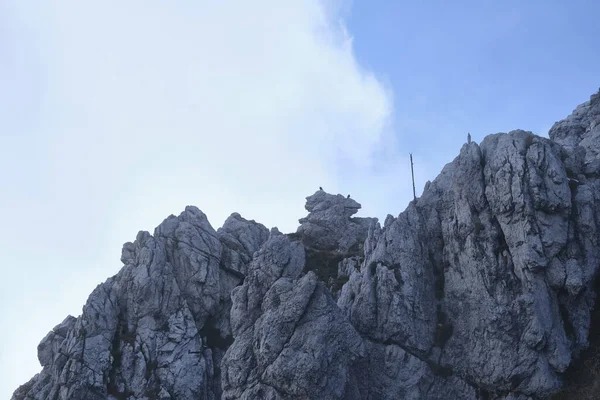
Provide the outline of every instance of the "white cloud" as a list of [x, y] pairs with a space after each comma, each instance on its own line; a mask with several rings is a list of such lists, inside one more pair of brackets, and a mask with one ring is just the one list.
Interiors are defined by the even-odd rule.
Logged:
[[[142, 0], [89, 2], [57, 0], [43, 6], [14, 0], [0, 21], [8, 23], [10, 46], [0, 47], [13, 59], [13, 67], [0, 69], [2, 81], [30, 82], [37, 107], [23, 100], [0, 135], [5, 145], [1, 155], [2, 179], [8, 183], [11, 195], [0, 200], [0, 208], [13, 210], [0, 234], [6, 248], [1, 251], [14, 263], [8, 277], [23, 284], [4, 292], [3, 307], [12, 309], [6, 322], [28, 332], [26, 338], [14, 334], [2, 339], [1, 358], [20, 358], [9, 375], [0, 377], [0, 396], [5, 396], [39, 369], [35, 355], [36, 343], [69, 312], [77, 314], [91, 288], [118, 269], [119, 248], [124, 241], [133, 240], [138, 229], [150, 230], [170, 213], [178, 213], [191, 203], [205, 211], [216, 229], [232, 211], [285, 231], [293, 231], [304, 213], [304, 198], [321, 186], [331, 192], [350, 192], [364, 207], [363, 215], [397, 214], [412, 196], [406, 157], [399, 158], [391, 129], [392, 96], [377, 78], [357, 65], [350, 38], [339, 18], [340, 3], [327, 8], [318, 1], [239, 1], [207, 2]], [[9, 104], [6, 93], [0, 95], [0, 104]], [[32, 304], [44, 310], [32, 315]]]

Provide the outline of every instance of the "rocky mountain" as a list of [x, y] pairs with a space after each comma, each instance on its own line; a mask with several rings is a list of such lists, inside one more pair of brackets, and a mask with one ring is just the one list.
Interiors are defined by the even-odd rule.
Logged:
[[352, 217], [362, 207], [355, 200], [319, 191], [307, 198], [308, 213], [295, 234], [284, 234], [233, 213], [216, 232], [200, 209], [188, 207], [178, 216], [169, 216], [153, 233], [140, 232], [134, 242], [123, 245], [121, 271], [93, 290], [79, 318], [69, 316], [42, 339], [37, 349], [42, 371], [15, 391], [13, 400], [119, 399], [504, 399], [518, 400], [547, 398], [560, 390], [568, 373], [587, 353], [591, 325], [600, 323], [591, 317], [596, 301], [596, 278], [600, 262], [600, 92], [552, 127], [549, 140], [521, 130], [487, 136], [481, 143], [466, 143], [457, 156], [398, 217], [388, 215], [382, 226], [375, 218]]

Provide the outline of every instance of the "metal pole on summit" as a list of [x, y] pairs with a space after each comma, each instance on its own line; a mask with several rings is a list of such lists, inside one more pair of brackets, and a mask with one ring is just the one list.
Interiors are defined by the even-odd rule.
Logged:
[[410, 154], [411, 170], [412, 179], [413, 189], [413, 193], [414, 199], [416, 202], [416, 192], [415, 188], [414, 171], [413, 164], [412, 153], [408, 153]]

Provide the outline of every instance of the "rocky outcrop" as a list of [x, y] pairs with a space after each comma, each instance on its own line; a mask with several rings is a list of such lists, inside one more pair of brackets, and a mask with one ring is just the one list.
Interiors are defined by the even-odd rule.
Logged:
[[135, 242], [123, 245], [121, 272], [96, 288], [78, 318], [68, 317], [44, 338], [37, 349], [42, 371], [14, 393], [13, 399], [394, 399], [542, 399], [561, 389], [566, 371], [586, 352], [596, 295], [594, 283], [600, 263], [600, 94], [596, 94], [566, 119], [555, 124], [548, 140], [521, 130], [487, 136], [482, 143], [465, 143], [460, 153], [402, 214], [387, 217], [382, 226], [375, 218], [353, 218], [361, 205], [350, 198], [319, 191], [307, 198], [307, 212], [297, 232], [286, 235], [234, 214], [216, 232], [199, 209], [189, 206], [179, 217], [169, 216], [152, 234], [140, 231]]
[[304, 274], [305, 253], [301, 244], [291, 242], [285, 235], [275, 232], [250, 266], [251, 272], [243, 284], [232, 292], [233, 305], [231, 317], [235, 340], [223, 359], [223, 399], [290, 398], [339, 399], [346, 398], [349, 390], [356, 389], [351, 383], [351, 368], [355, 360], [364, 355], [362, 339], [343, 315], [330, 295], [312, 271]]
[[[446, 167], [438, 179], [429, 184], [422, 197], [386, 227], [374, 230], [363, 270], [351, 276], [349, 284], [343, 288], [339, 304], [366, 340], [400, 348], [429, 365], [438, 375], [455, 377], [481, 391], [500, 393], [516, 392], [528, 395], [546, 395], [559, 388], [559, 376], [570, 364], [571, 344], [564, 329], [556, 290], [549, 286], [545, 273], [551, 259], [564, 266], [582, 261], [574, 258], [562, 260], [557, 255], [566, 252], [571, 202], [567, 178], [557, 155], [557, 146], [523, 131], [516, 131], [509, 134], [489, 137], [479, 146], [473, 143], [464, 146], [459, 157]], [[541, 197], [550, 204], [535, 201]], [[384, 398], [394, 398], [392, 392]], [[421, 398], [431, 398], [422, 392]]]
[[359, 253], [364, 243], [368, 228], [375, 218], [351, 218], [362, 206], [352, 198], [339, 195], [333, 196], [323, 191], [319, 191], [306, 198], [306, 210], [310, 212], [307, 217], [300, 219], [301, 226], [297, 229], [297, 234], [301, 236], [304, 245], [318, 250], [333, 251], [340, 253]]
[[[215, 232], [202, 212], [194, 207], [188, 207], [179, 217], [170, 216], [156, 229], [153, 236], [146, 232], [139, 232], [135, 242], [124, 244], [121, 259], [125, 266], [118, 274], [97, 287], [90, 296], [79, 318], [70, 317], [56, 327], [41, 343], [38, 352], [43, 371], [14, 393], [14, 399], [220, 399], [220, 364], [222, 356], [232, 340], [227, 309], [222, 305], [230, 303], [230, 290], [241, 282], [249, 259], [266, 239], [267, 230], [262, 225], [246, 221], [234, 213], [219, 232]], [[223, 254], [231, 261], [228, 269], [221, 268]]]
[[359, 268], [360, 264], [364, 261], [364, 246], [370, 227], [377, 222], [377, 218], [362, 218], [352, 217], [362, 207], [359, 203], [349, 197], [345, 197], [341, 195], [331, 195], [321, 190], [308, 197], [305, 208], [309, 212], [308, 216], [299, 220], [301, 224], [296, 233], [288, 235], [294, 240], [300, 241], [303, 245], [306, 253], [305, 272], [310, 271], [315, 272], [319, 279], [324, 282], [334, 297], [338, 297], [340, 288], [347, 282], [352, 271]]

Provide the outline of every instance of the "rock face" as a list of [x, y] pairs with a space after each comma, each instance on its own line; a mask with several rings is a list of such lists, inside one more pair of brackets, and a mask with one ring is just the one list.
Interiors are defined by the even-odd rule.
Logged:
[[354, 386], [350, 383], [352, 375], [351, 367], [357, 358], [365, 356], [362, 339], [340, 310], [327, 290], [312, 271], [304, 274], [305, 252], [301, 244], [292, 242], [285, 236], [275, 231], [250, 265], [250, 272], [242, 286], [235, 288], [232, 294], [233, 303], [231, 319], [235, 340], [223, 359], [223, 399], [291, 398], [338, 399], [347, 398], [347, 392]]
[[220, 375], [221, 359], [232, 341], [229, 317], [230, 291], [242, 281], [248, 262], [268, 237], [268, 230], [262, 225], [242, 219], [234, 213], [219, 232], [215, 232], [202, 212], [194, 207], [188, 207], [179, 217], [170, 216], [155, 231], [153, 236], [141, 231], [134, 242], [123, 245], [121, 260], [125, 265], [118, 274], [97, 287], [90, 296], [79, 318], [68, 317], [43, 339], [37, 350], [43, 371], [15, 392], [13, 399], [219, 399], [221, 394]]
[[310, 212], [307, 217], [300, 219], [301, 225], [298, 229], [298, 234], [302, 236], [305, 245], [314, 249], [334, 251], [341, 253], [359, 252], [364, 242], [368, 228], [374, 218], [351, 218], [362, 206], [353, 199], [341, 195], [333, 196], [323, 191], [318, 191], [314, 195], [307, 197], [306, 210]]
[[555, 124], [548, 140], [520, 130], [488, 136], [481, 144], [465, 143], [460, 153], [401, 215], [387, 217], [382, 227], [375, 218], [352, 218], [361, 205], [352, 199], [319, 191], [307, 198], [307, 212], [296, 233], [285, 235], [234, 213], [217, 232], [199, 209], [189, 206], [180, 216], [167, 218], [152, 234], [140, 231], [135, 242], [123, 245], [121, 272], [95, 288], [78, 319], [69, 316], [43, 339], [37, 349], [42, 371], [15, 391], [13, 399], [415, 399], [542, 399], [559, 390], [565, 372], [587, 347], [595, 296], [594, 284], [600, 264], [600, 94], [595, 94], [566, 119]]

